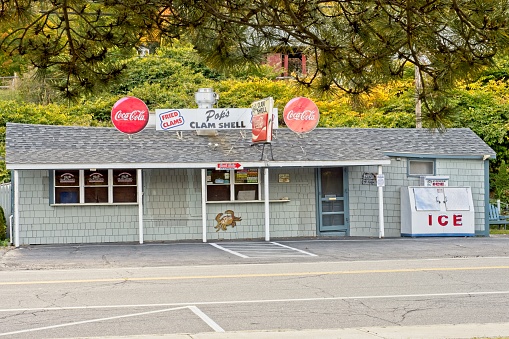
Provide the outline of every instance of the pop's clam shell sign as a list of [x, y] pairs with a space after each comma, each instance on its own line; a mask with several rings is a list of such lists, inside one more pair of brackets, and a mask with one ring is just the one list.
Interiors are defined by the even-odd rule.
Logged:
[[319, 109], [313, 101], [304, 97], [297, 97], [290, 100], [286, 105], [283, 112], [283, 117], [288, 128], [297, 133], [306, 133], [312, 131], [317, 125], [319, 121]]
[[111, 113], [111, 118], [112, 122], [117, 129], [123, 133], [132, 134], [139, 132], [145, 128], [149, 120], [149, 109], [143, 101], [134, 97], [124, 97], [116, 102], [113, 107]]
[[[223, 131], [242, 129], [252, 129], [252, 108], [214, 108], [206, 109], [202, 108], [194, 109], [177, 109], [172, 108], [168, 109], [155, 109], [156, 130], [163, 131], [172, 131], [176, 130], [180, 131], [199, 130], [225, 130]], [[273, 124], [272, 128], [278, 129], [277, 118], [277, 109], [273, 107]]]

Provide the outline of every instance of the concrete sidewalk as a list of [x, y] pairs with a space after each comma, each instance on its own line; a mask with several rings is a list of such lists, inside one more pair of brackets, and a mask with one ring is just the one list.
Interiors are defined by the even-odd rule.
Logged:
[[[450, 324], [418, 326], [367, 327], [317, 330], [308, 330], [296, 331], [292, 330], [270, 331], [223, 332], [225, 333], [212, 332], [191, 334], [151, 335], [131, 336], [128, 338], [137, 339], [158, 339], [162, 338], [169, 339], [270, 339], [274, 338], [281, 339], [335, 339], [339, 338], [352, 339], [434, 339], [487, 338], [509, 338], [509, 323], [490, 323], [488, 324]], [[123, 336], [121, 337], [108, 337], [106, 338], [113, 339], [127, 338]]]

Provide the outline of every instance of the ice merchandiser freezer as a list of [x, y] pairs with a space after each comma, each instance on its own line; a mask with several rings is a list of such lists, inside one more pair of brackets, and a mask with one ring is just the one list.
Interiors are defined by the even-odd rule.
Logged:
[[414, 237], [421, 236], [475, 236], [474, 212], [473, 201], [470, 187], [433, 187], [412, 186], [401, 188], [401, 235]]

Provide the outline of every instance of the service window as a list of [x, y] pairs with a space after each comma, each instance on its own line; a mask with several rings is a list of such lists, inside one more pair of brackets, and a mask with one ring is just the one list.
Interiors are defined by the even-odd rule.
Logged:
[[247, 168], [248, 169], [236, 170], [207, 170], [207, 176], [206, 180], [207, 188], [207, 201], [251, 201], [260, 199], [260, 190], [259, 169]]
[[137, 202], [137, 189], [136, 170], [133, 169], [129, 170], [113, 170], [113, 203]]
[[102, 169], [90, 170], [56, 170], [53, 172], [54, 176], [54, 204], [110, 204], [137, 203], [137, 182], [137, 173], [136, 169]]
[[89, 170], [84, 171], [85, 184], [84, 188], [85, 196], [85, 203], [108, 203], [108, 187], [109, 181], [108, 170], [97, 170], [93, 171]]
[[80, 170], [57, 170], [54, 174], [55, 194], [54, 196], [56, 204], [60, 204], [79, 203], [80, 191]]
[[411, 176], [419, 176], [434, 175], [435, 173], [435, 162], [433, 159], [429, 160], [417, 159], [409, 159], [408, 162], [408, 175]]

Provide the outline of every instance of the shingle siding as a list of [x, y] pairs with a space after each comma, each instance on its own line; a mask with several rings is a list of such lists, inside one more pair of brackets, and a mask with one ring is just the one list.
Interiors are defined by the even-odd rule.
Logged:
[[130, 242], [138, 240], [138, 215], [137, 206], [106, 205], [98, 206], [89, 205], [79, 206], [51, 206], [48, 196], [49, 178], [47, 170], [26, 170], [19, 173], [19, 216], [20, 241], [22, 245], [31, 244], [91, 243], [120, 242]]
[[[350, 205], [350, 236], [378, 236], [379, 229], [378, 212], [378, 190], [376, 185], [361, 185], [363, 172], [373, 173], [379, 170], [374, 166], [349, 167], [350, 191], [349, 197]], [[449, 186], [471, 186], [474, 204], [475, 218], [475, 229], [478, 234], [485, 230], [485, 199], [484, 162], [479, 160], [451, 159], [437, 158], [436, 163], [436, 174], [440, 176], [449, 176]], [[386, 185], [383, 190], [384, 216], [384, 232], [386, 237], [399, 237], [401, 233], [401, 215], [400, 188], [408, 186], [419, 186], [421, 180], [417, 177], [407, 176], [407, 162], [405, 158], [398, 160], [392, 158], [391, 165], [383, 166]]]

